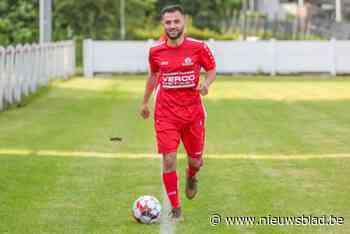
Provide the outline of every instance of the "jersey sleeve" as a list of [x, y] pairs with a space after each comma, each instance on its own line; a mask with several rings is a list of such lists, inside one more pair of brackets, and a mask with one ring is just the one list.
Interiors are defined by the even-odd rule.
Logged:
[[150, 50], [149, 53], [149, 59], [148, 57], [150, 70], [153, 73], [157, 73], [159, 70], [159, 66], [157, 62], [156, 62], [152, 52], [152, 50]]
[[200, 62], [202, 67], [207, 71], [214, 69], [216, 66], [215, 58], [214, 57], [210, 49], [205, 42], [203, 45], [201, 49], [200, 56]]

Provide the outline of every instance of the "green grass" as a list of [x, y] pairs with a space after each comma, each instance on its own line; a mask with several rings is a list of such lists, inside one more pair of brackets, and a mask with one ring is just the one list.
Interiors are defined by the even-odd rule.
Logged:
[[[192, 201], [186, 200], [184, 194], [185, 161], [181, 147], [178, 167], [180, 174], [181, 195], [185, 221], [177, 225], [177, 233], [350, 233], [350, 203], [348, 199], [350, 192], [350, 108], [350, 82], [349, 78], [311, 77], [218, 77], [205, 101], [208, 113], [205, 165], [200, 173], [199, 195]], [[144, 122], [137, 114], [144, 87], [144, 76], [119, 76], [111, 78], [88, 79], [76, 78], [65, 82], [57, 81], [24, 100], [22, 108], [12, 107], [5, 112], [0, 113], [0, 233], [83, 233], [159, 233], [159, 225], [139, 225], [130, 216], [131, 203], [140, 195], [151, 194], [161, 199], [160, 162], [156, 153], [152, 119]], [[225, 216], [271, 216], [329, 215], [344, 216], [345, 225], [327, 226], [236, 225], [230, 226], [222, 224], [212, 228], [207, 218], [215, 212]], [[123, 142], [109, 142], [111, 136], [123, 137]]]

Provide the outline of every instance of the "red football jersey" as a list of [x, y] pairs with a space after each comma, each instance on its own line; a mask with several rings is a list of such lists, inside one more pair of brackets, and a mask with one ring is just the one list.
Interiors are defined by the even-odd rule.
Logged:
[[156, 96], [155, 115], [157, 116], [170, 118], [173, 117], [178, 117], [182, 119], [192, 119], [196, 113], [195, 112], [198, 108], [198, 104], [202, 110], [201, 100], [199, 92], [196, 88], [199, 81], [201, 68], [203, 68], [207, 71], [215, 68], [215, 60], [208, 46], [203, 41], [199, 41], [188, 37], [185, 37], [184, 41], [177, 47], [169, 47], [166, 40], [157, 42], [155, 45], [150, 48], [149, 59], [150, 68], [153, 73], [159, 73], [159, 78]]

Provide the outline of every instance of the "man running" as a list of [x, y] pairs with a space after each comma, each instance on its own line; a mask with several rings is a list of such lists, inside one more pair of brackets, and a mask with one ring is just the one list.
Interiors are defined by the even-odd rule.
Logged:
[[[179, 5], [173, 5], [164, 8], [161, 12], [161, 22], [165, 30], [166, 37], [156, 43], [150, 48], [149, 55], [150, 74], [147, 80], [146, 85], [143, 102], [140, 109], [140, 115], [145, 119], [149, 117], [150, 113], [148, 103], [150, 96], [156, 87], [154, 118], [158, 151], [163, 157], [162, 179], [170, 202], [172, 207], [170, 214], [171, 218], [176, 221], [180, 220], [182, 216], [179, 198], [178, 179], [176, 168], [176, 157], [180, 139], [183, 143], [188, 157], [188, 166], [186, 172], [186, 197], [190, 199], [194, 198], [197, 192], [197, 174], [203, 164], [203, 154], [205, 134], [205, 118], [206, 113], [200, 95], [207, 95], [210, 86], [216, 77], [216, 67], [214, 58], [209, 48], [204, 42], [187, 37], [184, 32], [185, 26], [185, 17], [183, 8]], [[202, 67], [206, 72], [206, 77], [204, 82], [200, 85], [200, 72]]]

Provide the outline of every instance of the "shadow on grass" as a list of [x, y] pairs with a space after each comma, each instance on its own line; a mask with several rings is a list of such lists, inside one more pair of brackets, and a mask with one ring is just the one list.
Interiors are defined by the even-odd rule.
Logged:
[[[6, 103], [5, 106], [5, 110], [4, 108], [3, 112], [6, 111], [14, 110], [17, 108], [22, 108], [35, 102], [35, 101], [44, 97], [51, 91], [53, 87], [51, 86], [47, 86], [49, 87], [39, 87], [35, 92], [35, 93], [30, 94], [27, 96], [22, 96], [21, 101], [18, 103], [10, 104]], [[0, 113], [1, 115], [1, 110]]]

